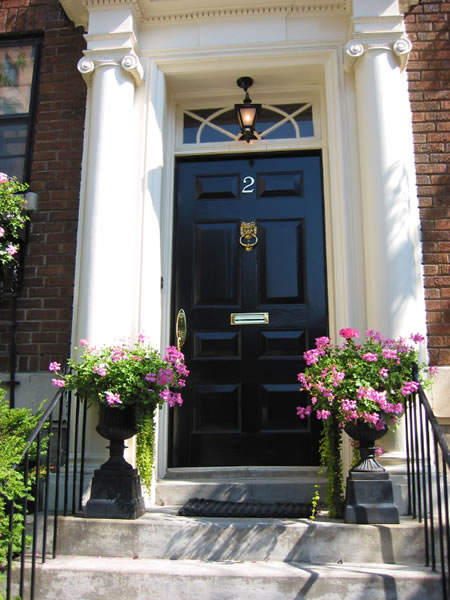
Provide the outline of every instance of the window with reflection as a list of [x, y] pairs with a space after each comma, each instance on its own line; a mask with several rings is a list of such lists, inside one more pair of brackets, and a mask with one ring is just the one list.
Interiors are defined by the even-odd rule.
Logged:
[[39, 47], [39, 40], [20, 40], [15, 43], [9, 42], [0, 42], [0, 171], [16, 176], [21, 181], [29, 179], [29, 156], [31, 149], [34, 90], [36, 86], [37, 70]]

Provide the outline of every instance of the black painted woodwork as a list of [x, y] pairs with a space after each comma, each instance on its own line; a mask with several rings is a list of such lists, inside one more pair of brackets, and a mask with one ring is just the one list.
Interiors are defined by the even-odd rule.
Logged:
[[[179, 308], [185, 309], [187, 320], [187, 338], [183, 350], [190, 373], [182, 408], [173, 412], [169, 462], [171, 466], [318, 465], [318, 434], [320, 425], [316, 419], [300, 420], [296, 414], [296, 407], [307, 402], [304, 393], [299, 391], [297, 373], [304, 368], [302, 353], [314, 343], [315, 338], [327, 334], [327, 314], [321, 158], [319, 153], [184, 159], [178, 160], [174, 252], [174, 291], [173, 324]], [[269, 325], [230, 325], [231, 312], [269, 312]], [[249, 253], [239, 243], [241, 221], [256, 221], [259, 243]]]

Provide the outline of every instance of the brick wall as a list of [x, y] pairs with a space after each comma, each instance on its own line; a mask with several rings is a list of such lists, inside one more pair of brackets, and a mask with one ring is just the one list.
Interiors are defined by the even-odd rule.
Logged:
[[450, 365], [450, 222], [449, 218], [450, 196], [450, 42], [450, 1], [421, 0], [419, 4], [411, 9], [405, 20], [407, 33], [413, 45], [407, 68], [413, 117], [416, 167], [422, 231], [429, 353], [433, 365]]
[[[0, 6], [0, 36], [31, 34], [42, 35], [43, 41], [39, 80], [38, 107], [35, 126], [30, 189], [39, 193], [39, 211], [33, 216], [26, 259], [23, 288], [18, 301], [18, 316], [17, 338], [18, 370], [28, 372], [47, 370], [50, 360], [63, 360], [70, 352], [76, 237], [86, 92], [86, 87], [75, 66], [85, 46], [81, 30], [74, 27], [56, 0], [2, 0]], [[0, 320], [10, 319], [9, 300], [3, 299], [0, 305]], [[8, 371], [7, 351], [0, 354], [0, 371]], [[7, 349], [8, 339], [2, 331], [0, 342], [2, 350]]]

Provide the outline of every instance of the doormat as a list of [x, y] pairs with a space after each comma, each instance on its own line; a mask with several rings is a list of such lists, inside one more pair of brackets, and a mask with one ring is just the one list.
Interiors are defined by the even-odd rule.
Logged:
[[256, 517], [261, 518], [305, 518], [310, 516], [312, 511], [312, 504], [296, 503], [262, 503], [222, 501], [206, 499], [193, 498], [188, 500], [178, 513], [181, 516], [227, 517], [248, 518]]

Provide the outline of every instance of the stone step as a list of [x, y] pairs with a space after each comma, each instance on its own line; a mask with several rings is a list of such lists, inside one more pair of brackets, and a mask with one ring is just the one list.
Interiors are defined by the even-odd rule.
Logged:
[[[155, 487], [155, 505], [160, 506], [181, 506], [193, 497], [219, 500], [269, 503], [276, 502], [291, 502], [310, 503], [314, 493], [314, 487], [318, 479], [316, 467], [225, 467], [218, 469], [214, 467], [192, 469], [186, 468], [177, 468], [168, 469], [165, 478], [157, 481]], [[322, 494], [325, 484], [324, 480], [321, 484]]]
[[424, 553], [423, 528], [410, 518], [402, 518], [399, 525], [370, 525], [348, 524], [335, 520], [327, 520], [321, 517], [313, 521], [306, 519], [291, 520], [287, 519], [179, 517], [174, 509], [160, 509], [145, 513], [139, 520], [91, 519], [72, 517], [58, 518], [58, 554], [130, 558], [137, 555], [140, 559], [152, 559], [220, 561], [264, 561], [299, 562], [315, 564], [339, 562], [352, 563], [361, 562], [422, 565]]
[[110, 600], [114, 598], [128, 598], [134, 600], [147, 600], [154, 597], [160, 600], [281, 600], [358, 600], [365, 598], [372, 600], [441, 600], [442, 594], [439, 575], [423, 568], [413, 568], [402, 565], [370, 565], [358, 563], [328, 564], [317, 566], [295, 562], [208, 562], [192, 560], [163, 560], [92, 557], [61, 557], [39, 566], [37, 573], [35, 598], [42, 600]]

